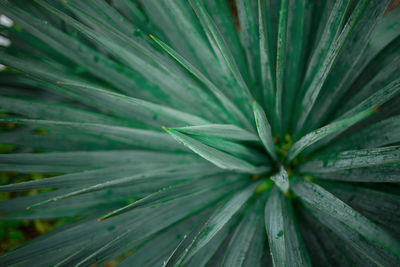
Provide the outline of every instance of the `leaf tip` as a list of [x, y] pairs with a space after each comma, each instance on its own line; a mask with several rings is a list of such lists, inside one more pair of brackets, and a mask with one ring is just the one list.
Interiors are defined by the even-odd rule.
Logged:
[[168, 129], [164, 126], [164, 125], [160, 127], [164, 130]]
[[154, 39], [154, 36], [152, 34], [148, 34], [148, 36], [152, 39]]

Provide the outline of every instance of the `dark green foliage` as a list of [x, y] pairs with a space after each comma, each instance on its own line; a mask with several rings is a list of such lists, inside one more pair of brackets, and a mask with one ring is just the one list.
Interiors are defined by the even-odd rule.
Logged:
[[11, 148], [0, 155], [0, 171], [23, 174], [36, 173], [49, 174], [49, 178], [10, 182], [0, 186], [0, 192], [27, 192], [38, 189], [39, 194], [25, 194], [0, 202], [1, 221], [62, 219], [70, 222], [0, 257], [0, 266], [104, 266], [110, 262], [126, 266], [348, 266], [400, 266], [400, 44], [400, 8], [384, 16], [389, 0], [250, 0], [84, 0], [0, 0], [0, 12], [15, 21], [13, 26], [0, 25], [0, 35], [11, 40], [11, 46], [0, 47], [0, 63], [7, 66], [0, 74], [0, 123], [16, 126], [0, 133], [0, 142]]

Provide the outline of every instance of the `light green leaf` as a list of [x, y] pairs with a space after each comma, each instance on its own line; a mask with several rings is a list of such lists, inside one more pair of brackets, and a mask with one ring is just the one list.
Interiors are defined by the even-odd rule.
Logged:
[[395, 163], [391, 163], [367, 167], [351, 169], [342, 170], [330, 172], [319, 172], [318, 170], [308, 171], [303, 172], [308, 175], [311, 175], [319, 179], [323, 179], [337, 181], [358, 182], [383, 183], [400, 182], [400, 175], [399, 177], [400, 169], [400, 163], [399, 162]]
[[170, 128], [185, 134], [193, 135], [197, 136], [214, 137], [229, 139], [243, 141], [259, 141], [258, 137], [252, 133], [238, 127], [234, 125], [224, 124], [210, 124], [206, 125], [202, 125], [192, 126], [177, 128]]
[[335, 121], [323, 127], [313, 131], [304, 136], [299, 140], [290, 148], [287, 160], [289, 162], [295, 158], [298, 155], [305, 149], [310, 146], [325, 138], [335, 136], [362, 120], [368, 117], [373, 114], [375, 114], [376, 110], [372, 108], [373, 109], [368, 109], [355, 114], [353, 116], [345, 118], [344, 119]]
[[306, 248], [301, 239], [301, 237], [298, 231], [291, 202], [275, 187], [272, 191], [265, 207], [265, 224], [267, 232], [272, 259], [274, 266], [311, 266], [311, 263], [307, 253]]
[[323, 173], [348, 169], [366, 167], [390, 163], [400, 162], [400, 146], [389, 146], [391, 147], [375, 148], [360, 150], [353, 150], [336, 153], [319, 155], [315, 157], [311, 160], [300, 166], [299, 171], [304, 172]]
[[217, 149], [228, 153], [237, 157], [245, 160], [256, 165], [260, 165], [262, 164], [268, 166], [272, 164], [268, 156], [264, 153], [255, 148], [250, 147], [249, 145], [237, 143], [235, 142], [220, 138], [216, 138], [203, 136], [193, 136], [193, 138], [200, 141], [205, 144]]
[[266, 167], [257, 167], [243, 160], [213, 148], [202, 143], [188, 136], [171, 129], [165, 128], [166, 131], [176, 140], [186, 146], [194, 152], [219, 167], [225, 169], [248, 173], [258, 173], [263, 171]]
[[282, 166], [280, 166], [280, 168], [279, 172], [269, 178], [279, 187], [279, 188], [281, 191], [285, 193], [288, 192], [289, 188], [289, 177], [284, 167]]
[[274, 160], [278, 160], [278, 158], [276, 153], [272, 134], [271, 127], [265, 113], [263, 109], [257, 102], [253, 102], [253, 110], [257, 128], [258, 133], [261, 140], [264, 146], [269, 154]]

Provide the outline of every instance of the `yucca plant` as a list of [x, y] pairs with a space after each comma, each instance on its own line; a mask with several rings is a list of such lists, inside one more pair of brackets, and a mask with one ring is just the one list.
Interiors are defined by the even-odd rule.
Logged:
[[12, 43], [1, 48], [0, 62], [7, 66], [0, 74], [0, 92], [1, 122], [13, 128], [0, 133], [0, 143], [16, 145], [13, 152], [0, 155], [0, 171], [22, 174], [33, 173], [49, 174], [50, 178], [0, 185], [1, 192], [52, 188], [44, 193], [14, 198], [0, 203], [1, 220], [19, 220], [73, 218], [73, 222], [31, 241], [0, 258], [0, 266], [106, 266], [111, 262], [124, 266], [344, 266], [400, 266], [400, 9], [383, 16], [389, 0], [235, 0], [84, 0], [0, 0], [0, 12], [12, 20], [14, 24], [1, 26], [1, 35]]

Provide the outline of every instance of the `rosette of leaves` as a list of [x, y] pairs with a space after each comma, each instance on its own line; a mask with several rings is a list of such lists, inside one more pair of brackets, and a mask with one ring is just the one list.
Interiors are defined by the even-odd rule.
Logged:
[[232, 1], [198, 0], [117, 0], [111, 1], [89, 0], [20, 0], [12, 1], [0, 0], [0, 11], [15, 22], [11, 27], [1, 26], [1, 35], [12, 41], [10, 46], [1, 48], [0, 62], [8, 67], [0, 76], [0, 104], [3, 114], [0, 122], [15, 123], [16, 127], [0, 134], [1, 143], [17, 145], [14, 152], [0, 155], [0, 169], [7, 172], [52, 174], [52, 178], [2, 185], [0, 191], [12, 191], [51, 188], [49, 192], [0, 202], [2, 220], [74, 218], [74, 222], [35, 239], [0, 258], [1, 266], [104, 266], [112, 260], [122, 266], [265, 266], [400, 266], [400, 96], [400, 10], [384, 15], [388, 0], [287, 1], [273, 0]]

